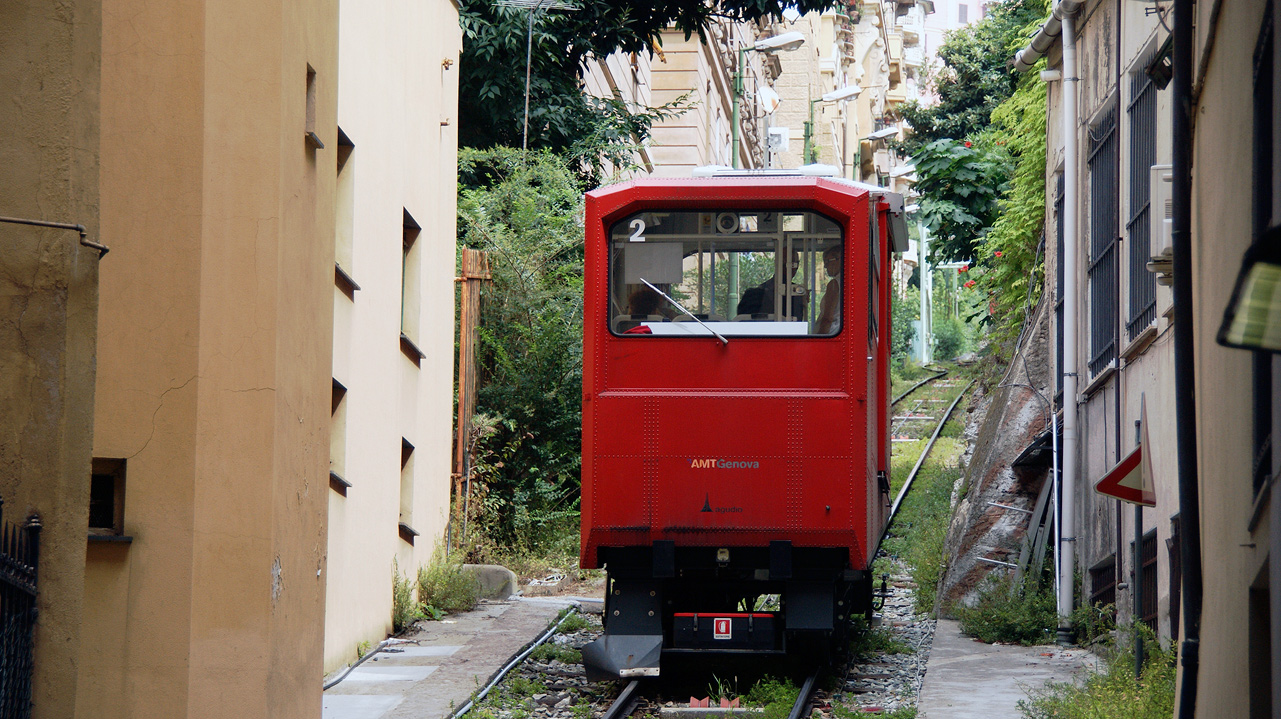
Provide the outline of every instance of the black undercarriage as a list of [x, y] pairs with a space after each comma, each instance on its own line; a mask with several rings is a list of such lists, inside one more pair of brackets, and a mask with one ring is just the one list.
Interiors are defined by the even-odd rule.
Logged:
[[603, 636], [582, 650], [588, 679], [597, 680], [659, 675], [662, 661], [684, 655], [782, 655], [824, 665], [847, 646], [850, 617], [872, 612], [872, 580], [869, 572], [850, 568], [847, 549], [796, 547], [786, 540], [755, 547], [677, 547], [673, 541], [659, 541], [648, 547], [600, 548], [600, 557], [608, 573]]

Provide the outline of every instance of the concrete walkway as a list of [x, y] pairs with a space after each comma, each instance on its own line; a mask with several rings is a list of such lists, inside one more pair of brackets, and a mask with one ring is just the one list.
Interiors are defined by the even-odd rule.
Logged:
[[394, 645], [366, 661], [323, 695], [322, 719], [441, 719], [460, 706], [522, 647], [539, 636], [562, 609], [574, 603], [587, 604], [570, 597], [542, 597], [503, 601], [487, 601], [471, 612], [448, 616], [444, 621], [420, 623], [421, 631], [407, 638], [418, 643]]
[[1048, 681], [1065, 682], [1081, 677], [1086, 668], [1095, 666], [1095, 657], [1086, 650], [1074, 648], [1066, 649], [1053, 645], [1028, 647], [983, 644], [961, 634], [956, 621], [938, 620], [922, 688], [918, 700], [918, 719], [1021, 719], [1023, 715], [1018, 708], [1018, 702], [1028, 696], [1027, 689], [1042, 687]]

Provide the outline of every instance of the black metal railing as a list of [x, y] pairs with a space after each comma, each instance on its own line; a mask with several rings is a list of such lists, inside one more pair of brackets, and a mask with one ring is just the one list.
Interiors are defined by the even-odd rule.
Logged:
[[1090, 375], [1095, 376], [1111, 364], [1117, 356], [1116, 333], [1118, 319], [1117, 274], [1117, 253], [1119, 202], [1117, 187], [1118, 144], [1117, 135], [1117, 111], [1114, 105], [1090, 130], [1090, 152], [1088, 160], [1091, 189], [1091, 250], [1087, 274], [1090, 294]]
[[34, 654], [33, 633], [36, 617], [37, 574], [41, 525], [38, 516], [32, 515], [23, 528], [3, 521], [3, 500], [0, 498], [0, 719], [25, 719], [31, 715], [31, 680]]
[[[1150, 169], [1156, 160], [1157, 112], [1157, 89], [1153, 80], [1147, 72], [1137, 71], [1131, 75], [1131, 99], [1128, 109], [1130, 128], [1130, 166], [1129, 219], [1127, 223], [1127, 236], [1129, 243], [1129, 309], [1127, 321], [1128, 338], [1133, 340], [1156, 320], [1155, 276], [1145, 268], [1150, 255], [1150, 236], [1153, 212], [1150, 206], [1151, 174]], [[1139, 67], [1148, 67], [1150, 58], [1139, 63]]]

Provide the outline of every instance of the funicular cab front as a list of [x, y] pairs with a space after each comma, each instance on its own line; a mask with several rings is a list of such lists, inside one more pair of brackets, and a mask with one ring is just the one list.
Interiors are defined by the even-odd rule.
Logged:
[[870, 602], [870, 554], [883, 526], [888, 486], [888, 277], [894, 209], [881, 189], [839, 180], [799, 177], [738, 177], [701, 180], [646, 180], [589, 192], [587, 205], [584, 326], [582, 566], [609, 570], [604, 638], [583, 650], [589, 673], [597, 678], [657, 674], [661, 655], [702, 652], [788, 652], [801, 647], [827, 647], [841, 639], [850, 614]]

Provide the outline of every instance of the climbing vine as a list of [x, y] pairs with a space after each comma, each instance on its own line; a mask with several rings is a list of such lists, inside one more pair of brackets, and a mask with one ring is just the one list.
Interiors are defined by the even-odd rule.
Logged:
[[1024, 308], [1035, 304], [1040, 295], [1044, 270], [1042, 242], [1045, 217], [1046, 117], [1046, 85], [1033, 79], [1023, 83], [1015, 93], [992, 113], [993, 124], [985, 139], [1006, 148], [1015, 165], [1004, 195], [998, 200], [999, 214], [979, 244], [977, 254], [982, 257], [986, 271], [978, 275], [978, 287], [990, 296], [989, 311], [992, 316], [994, 338], [998, 343], [1016, 336], [1022, 324]]

